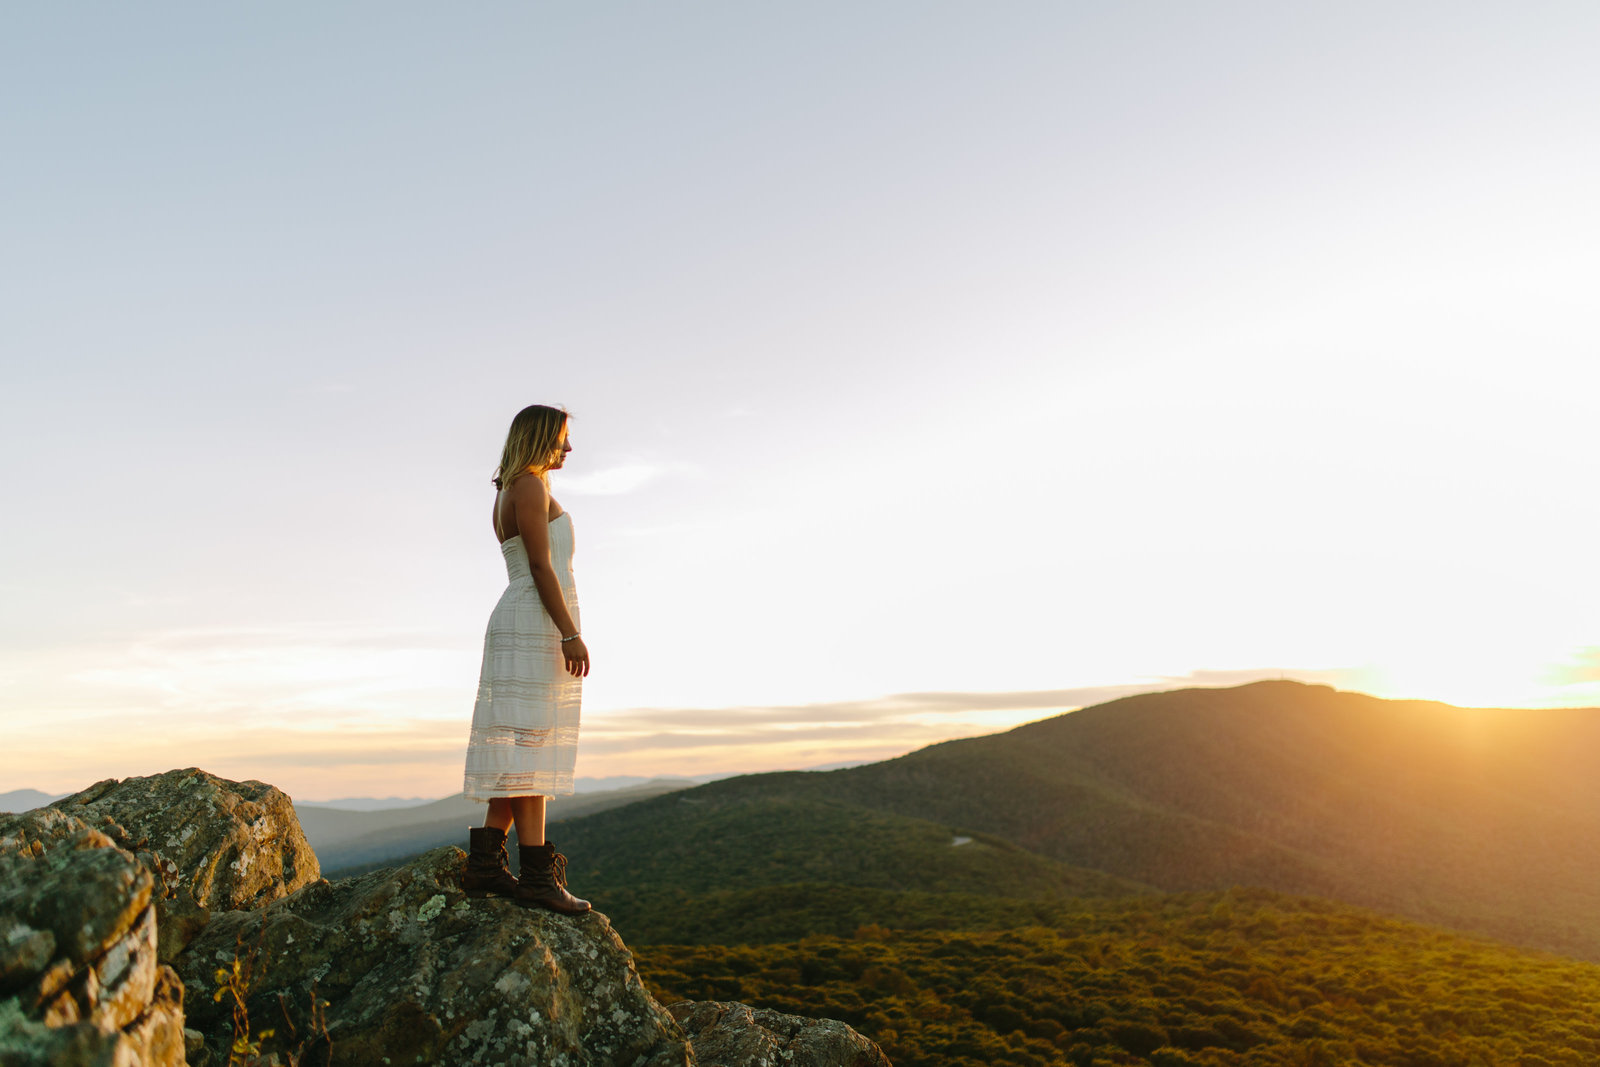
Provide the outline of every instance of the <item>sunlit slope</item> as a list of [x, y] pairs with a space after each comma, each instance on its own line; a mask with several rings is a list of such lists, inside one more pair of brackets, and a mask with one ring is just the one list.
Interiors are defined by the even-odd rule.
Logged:
[[1600, 709], [1512, 710], [1463, 709], [1429, 702], [1391, 701], [1291, 682], [1263, 682], [1230, 689], [1191, 689], [1132, 697], [1020, 727], [1007, 733], [935, 746], [896, 760], [782, 783], [887, 811], [905, 812], [997, 835], [1044, 855], [1171, 890], [1201, 890], [1244, 884], [1333, 897], [1600, 959]]

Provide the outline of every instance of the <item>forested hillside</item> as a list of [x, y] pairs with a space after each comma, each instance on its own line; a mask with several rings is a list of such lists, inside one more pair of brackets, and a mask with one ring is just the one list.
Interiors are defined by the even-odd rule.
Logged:
[[643, 887], [679, 889], [693, 893], [804, 882], [937, 892], [991, 892], [1011, 897], [1124, 895], [1149, 888], [1102, 872], [1072, 867], [987, 835], [959, 835], [949, 826], [830, 799], [744, 791], [708, 793], [696, 790], [662, 797], [569, 822], [550, 831], [571, 860], [571, 879], [595, 892]]
[[976, 931], [902, 931], [866, 925], [851, 936], [810, 937], [793, 943], [755, 946], [660, 946], [636, 950], [641, 971], [661, 999], [726, 998], [842, 1019], [880, 1043], [897, 1067], [1055, 1067], [1118, 1064], [1320, 1067], [1360, 1064], [1399, 1067], [1579, 1067], [1600, 1062], [1600, 966], [1508, 948], [1323, 901], [1241, 889], [1227, 893], [1133, 898], [1064, 908], [1051, 924]]

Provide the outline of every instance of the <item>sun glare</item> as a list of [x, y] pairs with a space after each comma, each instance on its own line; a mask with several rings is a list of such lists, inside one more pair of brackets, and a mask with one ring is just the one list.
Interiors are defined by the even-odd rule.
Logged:
[[1397, 699], [1427, 699], [1467, 707], [1543, 707], [1565, 702], [1566, 695], [1548, 682], [1555, 665], [1547, 656], [1475, 655], [1461, 649], [1454, 654], [1416, 659], [1403, 664], [1372, 670], [1370, 686], [1362, 686], [1374, 695]]

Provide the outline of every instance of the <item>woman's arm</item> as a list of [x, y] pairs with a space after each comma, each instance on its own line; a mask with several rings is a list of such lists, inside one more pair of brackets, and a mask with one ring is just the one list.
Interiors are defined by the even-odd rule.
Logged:
[[567, 606], [550, 556], [549, 539], [549, 491], [539, 477], [529, 474], [518, 478], [511, 488], [513, 506], [537, 592], [545, 609], [565, 639], [561, 646], [568, 672], [576, 677], [586, 676], [589, 671], [589, 655], [581, 637], [573, 637], [579, 631]]

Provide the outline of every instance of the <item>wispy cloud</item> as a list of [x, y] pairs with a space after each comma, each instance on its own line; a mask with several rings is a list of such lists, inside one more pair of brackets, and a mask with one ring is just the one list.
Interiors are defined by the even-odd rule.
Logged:
[[736, 766], [738, 750], [785, 747], [800, 744], [816, 747], [844, 744], [850, 747], [865, 745], [877, 749], [889, 748], [898, 753], [930, 743], [928, 729], [918, 723], [829, 723], [792, 729], [736, 731], [661, 730], [647, 734], [616, 733], [597, 726], [585, 730], [584, 749], [592, 754], [623, 755], [635, 756], [644, 752], [665, 752], [677, 750], [715, 750], [720, 759]]
[[895, 694], [876, 698], [791, 705], [755, 705], [717, 708], [669, 707], [632, 708], [586, 716], [581, 750], [585, 760], [602, 761], [607, 773], [725, 773], [794, 768], [838, 761], [887, 758], [942, 741], [1008, 730], [1023, 723], [1136, 694], [1188, 687], [1222, 687], [1275, 678], [1348, 685], [1356, 678], [1352, 671], [1265, 668], [1248, 670], [1200, 671], [1125, 684], [1057, 689], [978, 692], [932, 691]]
[[1284, 678], [1329, 684], [1347, 684], [1355, 678], [1352, 671], [1264, 669], [1197, 672], [1129, 684], [1042, 690], [983, 692], [939, 691], [905, 693], [861, 700], [784, 705], [758, 705], [717, 708], [639, 708], [607, 713], [597, 718], [608, 729], [658, 729], [667, 722], [681, 729], [753, 729], [823, 723], [848, 724], [882, 723], [942, 716], [966, 716], [996, 712], [1017, 712], [1016, 721], [1027, 721], [1041, 711], [1063, 712], [1136, 694], [1185, 687], [1225, 687], [1266, 679]]
[[680, 730], [729, 729], [747, 730], [822, 723], [874, 724], [929, 715], [944, 716], [981, 711], [1002, 710], [1035, 711], [1046, 708], [1062, 711], [1143, 690], [1131, 687], [1108, 687], [1104, 688], [990, 693], [936, 692], [898, 694], [874, 699], [787, 705], [758, 705], [715, 708], [634, 708], [595, 717], [607, 730], [658, 729], [666, 723]]

